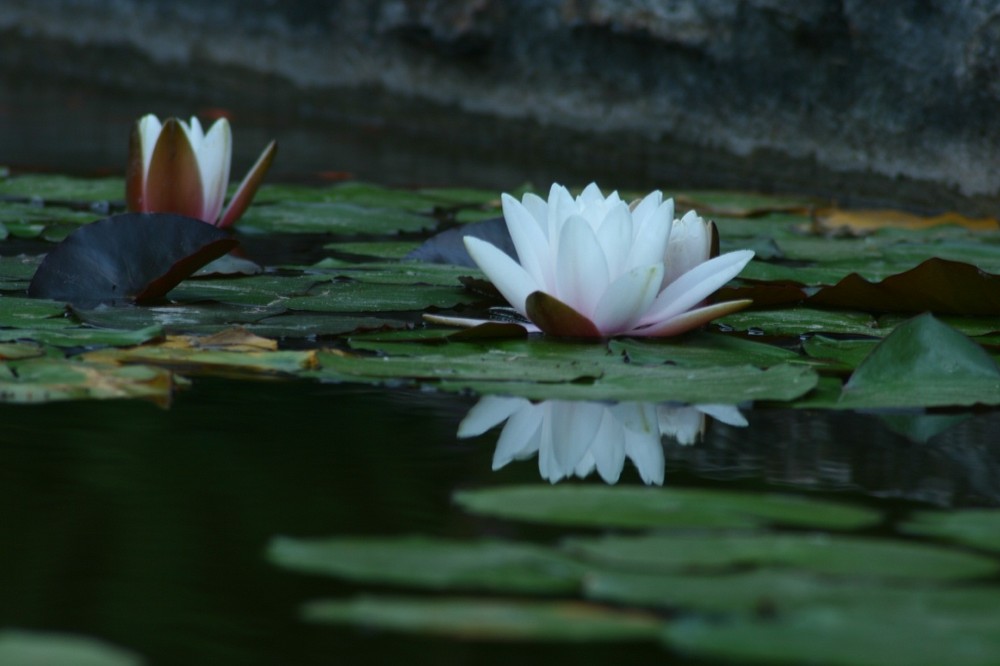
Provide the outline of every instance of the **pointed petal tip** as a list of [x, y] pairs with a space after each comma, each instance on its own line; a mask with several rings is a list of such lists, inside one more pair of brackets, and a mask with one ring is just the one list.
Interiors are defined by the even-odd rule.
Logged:
[[233, 224], [245, 213], [271, 165], [277, 152], [277, 140], [272, 140], [264, 149], [256, 162], [244, 178], [233, 197], [222, 213], [217, 223], [218, 228], [227, 228]]

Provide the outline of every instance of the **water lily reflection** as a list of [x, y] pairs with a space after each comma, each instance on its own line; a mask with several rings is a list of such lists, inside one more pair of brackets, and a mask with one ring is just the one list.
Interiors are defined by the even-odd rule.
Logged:
[[472, 408], [459, 427], [458, 436], [462, 438], [477, 436], [505, 422], [493, 457], [493, 470], [500, 469], [513, 460], [527, 459], [537, 453], [540, 475], [553, 484], [569, 476], [585, 477], [596, 471], [606, 483], [617, 483], [627, 458], [631, 460], [645, 483], [661, 485], [664, 480], [665, 463], [661, 438], [667, 435], [683, 445], [692, 444], [704, 434], [708, 416], [732, 426], [744, 427], [748, 423], [736, 407], [725, 405], [682, 406], [637, 402], [607, 403], [603, 402], [547, 400], [539, 403], [516, 397], [486, 396]]

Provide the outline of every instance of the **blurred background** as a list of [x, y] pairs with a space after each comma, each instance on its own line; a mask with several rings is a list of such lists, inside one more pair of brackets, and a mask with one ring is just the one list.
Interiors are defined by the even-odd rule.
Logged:
[[238, 174], [273, 135], [282, 146], [271, 179], [334, 180], [350, 176], [398, 185], [469, 185], [508, 189], [529, 181], [544, 187], [553, 180], [633, 188], [721, 187], [816, 194], [849, 205], [882, 205], [993, 216], [1000, 191], [1000, 7], [992, 0], [901, 0], [887, 4], [854, 0], [471, 0], [464, 2], [425, 0], [5, 0], [0, 5], [0, 163], [15, 169], [109, 174], [122, 171], [128, 127], [140, 114], [229, 116], [233, 123]]

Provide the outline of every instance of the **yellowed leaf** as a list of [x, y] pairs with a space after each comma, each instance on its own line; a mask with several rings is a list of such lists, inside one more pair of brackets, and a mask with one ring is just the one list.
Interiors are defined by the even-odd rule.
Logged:
[[992, 218], [969, 218], [953, 212], [932, 216], [921, 216], [903, 211], [888, 209], [869, 209], [847, 210], [835, 208], [825, 208], [816, 211], [813, 218], [813, 231], [817, 233], [831, 233], [858, 236], [866, 235], [885, 228], [919, 230], [937, 226], [950, 225], [957, 225], [973, 231], [1000, 231], [1000, 222]]

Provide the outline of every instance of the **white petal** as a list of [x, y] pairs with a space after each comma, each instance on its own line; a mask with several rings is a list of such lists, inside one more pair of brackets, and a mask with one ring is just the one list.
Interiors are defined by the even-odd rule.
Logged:
[[573, 216], [568, 219], [562, 229], [555, 274], [557, 289], [555, 296], [587, 318], [592, 318], [596, 304], [609, 285], [610, 279], [606, 260], [594, 232], [583, 217]]
[[642, 324], [663, 322], [696, 306], [736, 276], [753, 259], [754, 251], [742, 250], [725, 254], [705, 262], [679, 277], [662, 291], [643, 320]]
[[699, 404], [694, 407], [716, 420], [728, 425], [736, 427], [744, 427], [748, 426], [748, 422], [737, 407], [733, 405], [707, 404]]
[[458, 428], [457, 437], [462, 438], [474, 437], [482, 434], [509, 418], [517, 411], [531, 405], [527, 399], [517, 397], [497, 396], [485, 396], [472, 408], [460, 423]]
[[625, 436], [624, 427], [615, 417], [610, 409], [605, 408], [601, 423], [590, 449], [590, 455], [599, 474], [606, 483], [613, 484], [618, 481], [624, 465], [625, 455]]
[[632, 460], [644, 483], [648, 484], [663, 485], [665, 470], [665, 462], [663, 450], [660, 440], [659, 433], [638, 433], [627, 429], [625, 436], [625, 452], [627, 457]]
[[201, 143], [201, 147], [196, 154], [201, 172], [204, 195], [204, 207], [207, 221], [214, 222], [221, 214], [229, 181], [232, 147], [230, 125], [224, 117], [215, 122]]
[[688, 311], [646, 327], [634, 329], [628, 332], [628, 336], [645, 337], [663, 337], [680, 334], [698, 327], [724, 315], [741, 310], [750, 304], [751, 300], [741, 300], [737, 301], [728, 301], [705, 306]]
[[669, 241], [664, 262], [665, 266], [664, 285], [668, 285], [685, 273], [702, 263], [710, 259], [711, 243], [711, 236], [708, 223], [693, 211], [689, 211], [684, 217], [673, 222]]
[[[644, 197], [632, 210], [634, 220], [638, 223], [642, 223], [659, 208], [663, 200], [661, 191], [655, 190]], [[673, 199], [668, 199], [672, 210], [673, 203]], [[673, 218], [672, 211], [669, 218]]]
[[596, 230], [596, 235], [599, 243], [604, 252], [608, 267], [609, 273], [612, 279], [624, 272], [625, 268], [633, 243], [633, 224], [631, 214], [624, 202], [620, 202], [609, 210]]
[[515, 459], [524, 459], [539, 451], [544, 423], [544, 412], [540, 405], [530, 404], [511, 415], [499, 437], [491, 468], [495, 471]]
[[508, 255], [491, 244], [468, 235], [464, 241], [467, 250], [472, 258], [500, 292], [519, 313], [526, 317], [525, 302], [528, 296], [535, 291], [539, 290], [539, 286], [523, 268]]
[[149, 169], [154, 149], [162, 129], [162, 123], [154, 114], [147, 114], [139, 120], [140, 145], [142, 150], [143, 168], [143, 181], [148, 175]]
[[524, 194], [521, 204], [533, 215], [543, 233], [547, 231], [548, 219], [548, 205], [546, 201], [537, 195], [529, 192]]
[[688, 406], [684, 407], [660, 407], [658, 411], [660, 433], [672, 438], [682, 445], [690, 445], [695, 443], [702, 435], [705, 425], [705, 414], [694, 407]]
[[626, 269], [662, 262], [667, 249], [671, 231], [673, 208], [672, 200], [668, 200], [655, 209], [646, 219], [640, 222], [633, 213], [633, 228], [634, 240], [626, 265]]
[[554, 273], [548, 259], [549, 255], [548, 242], [542, 229], [530, 211], [513, 197], [505, 194], [501, 197], [505, 222], [515, 247], [521, 265], [541, 289], [549, 291], [554, 288]]
[[649, 266], [636, 268], [624, 274], [611, 284], [597, 303], [592, 320], [603, 335], [612, 336], [626, 332], [638, 322], [650, 307], [656, 297], [662, 283], [663, 267], [660, 263]]
[[180, 124], [184, 127], [192, 146], [196, 153], [200, 150], [201, 143], [204, 137], [204, 132], [201, 124], [197, 117], [192, 116], [189, 124], [182, 121]]
[[592, 182], [586, 186], [578, 198], [581, 203], [586, 206], [598, 205], [604, 201], [605, 197], [595, 182]]
[[551, 401], [549, 405], [552, 434], [553, 452], [554, 461], [565, 476], [572, 472], [594, 442], [605, 408], [603, 404], [583, 401]]

